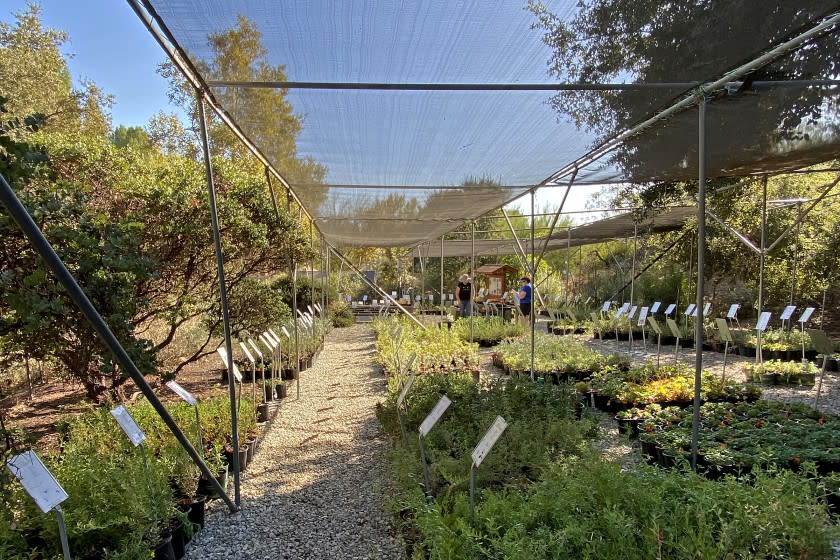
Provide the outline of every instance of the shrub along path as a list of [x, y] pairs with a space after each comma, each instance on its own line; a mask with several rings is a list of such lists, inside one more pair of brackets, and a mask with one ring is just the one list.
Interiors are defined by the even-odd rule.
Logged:
[[257, 453], [242, 478], [242, 512], [230, 516], [221, 501], [212, 502], [205, 528], [192, 542], [186, 559], [261, 558], [270, 559], [293, 558], [345, 559], [402, 558], [403, 553], [383, 506], [386, 493], [385, 452], [389, 444], [375, 416], [375, 405], [384, 395], [384, 379], [373, 363], [373, 334], [369, 325], [358, 324], [351, 327], [334, 330], [329, 334], [323, 351], [312, 368], [301, 374], [300, 399], [296, 398], [294, 382], [289, 385], [288, 393], [270, 427], [263, 435]]

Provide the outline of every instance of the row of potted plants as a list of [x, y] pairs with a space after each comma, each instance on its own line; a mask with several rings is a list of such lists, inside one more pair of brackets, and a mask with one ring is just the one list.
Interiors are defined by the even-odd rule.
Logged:
[[520, 336], [525, 332], [520, 322], [505, 321], [502, 317], [493, 316], [491, 317], [479, 317], [461, 318], [453, 323], [452, 329], [463, 341], [475, 341], [482, 347], [488, 347], [496, 345], [506, 338]]
[[[629, 358], [617, 354], [606, 356], [594, 350], [589, 349], [571, 337], [558, 337], [535, 331], [533, 348], [535, 376], [539, 376], [557, 381], [569, 378], [583, 378], [607, 366], [612, 366], [618, 369], [625, 369], [629, 367]], [[492, 357], [494, 364], [513, 375], [530, 373], [531, 365], [531, 337], [526, 335], [522, 337], [502, 340]]]
[[754, 382], [772, 385], [799, 385], [809, 387], [814, 385], [816, 377], [820, 370], [811, 362], [803, 362], [776, 360], [769, 360], [762, 363], [751, 363], [744, 366], [745, 376]]
[[[704, 403], [700, 411], [698, 462], [713, 476], [771, 466], [796, 469], [807, 462], [815, 463], [818, 474], [840, 471], [840, 447], [837, 435], [840, 428], [840, 417], [818, 411], [804, 404], [760, 400], [755, 402], [729, 403]], [[643, 454], [664, 466], [670, 466], [673, 462], [689, 458], [692, 420], [692, 411], [676, 407], [647, 410], [648, 416], [639, 425]]]
[[478, 368], [478, 345], [463, 340], [456, 330], [430, 325], [425, 329], [403, 316], [390, 316], [374, 319], [372, 323], [376, 336], [377, 360], [387, 375], [401, 375], [409, 371], [425, 373], [437, 372], [472, 371]]
[[[107, 409], [97, 409], [59, 424], [59, 444], [41, 453], [44, 462], [70, 496], [62, 505], [71, 552], [77, 558], [116, 558], [183, 557], [186, 543], [203, 524], [204, 503], [207, 498], [198, 469], [168, 430], [150, 404], [141, 402], [126, 407], [146, 436], [142, 450], [133, 447]], [[54, 517], [41, 513], [20, 486], [5, 478], [0, 483], [4, 507], [0, 519], [0, 557], [13, 559], [54, 558], [62, 551]], [[231, 453], [230, 406], [227, 398], [214, 398], [201, 401], [198, 426], [194, 408], [182, 402], [166, 404], [168, 411], [203, 456], [210, 469], [224, 482]], [[244, 397], [238, 404], [241, 464], [245, 467], [256, 445], [258, 431], [252, 402]]]

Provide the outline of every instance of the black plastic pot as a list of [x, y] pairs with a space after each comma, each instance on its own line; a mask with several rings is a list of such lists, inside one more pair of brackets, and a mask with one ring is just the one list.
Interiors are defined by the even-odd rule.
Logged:
[[172, 535], [167, 535], [154, 549], [154, 560], [177, 560], [172, 544]]
[[269, 407], [267, 403], [263, 403], [257, 406], [257, 421], [261, 423], [266, 422], [269, 418]]
[[194, 499], [192, 503], [188, 504], [190, 509], [187, 513], [187, 519], [192, 523], [203, 529], [205, 522], [205, 509], [206, 497], [202, 495], [197, 495]]

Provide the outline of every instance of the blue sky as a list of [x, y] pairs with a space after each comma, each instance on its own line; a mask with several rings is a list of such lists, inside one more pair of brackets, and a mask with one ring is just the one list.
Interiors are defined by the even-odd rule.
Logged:
[[[114, 127], [120, 124], [142, 126], [158, 111], [173, 112], [177, 109], [170, 106], [166, 96], [167, 82], [156, 73], [156, 66], [165, 59], [165, 55], [127, 3], [113, 0], [40, 0], [42, 25], [69, 32], [70, 37], [62, 49], [65, 55], [73, 55], [68, 61], [75, 84], [81, 79], [89, 79], [115, 98], [112, 114]], [[13, 14], [27, 9], [27, 0], [4, 0], [0, 13], [0, 20], [11, 23], [15, 20]]]

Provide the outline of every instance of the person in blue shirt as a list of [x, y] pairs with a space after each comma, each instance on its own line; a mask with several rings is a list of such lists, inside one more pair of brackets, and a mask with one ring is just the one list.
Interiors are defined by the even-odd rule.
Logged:
[[530, 316], [532, 308], [532, 288], [529, 277], [522, 277], [520, 280], [521, 285], [518, 293], [519, 299], [519, 307], [526, 324], [530, 324]]

